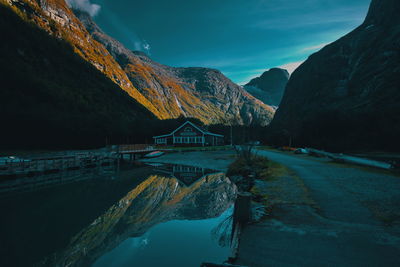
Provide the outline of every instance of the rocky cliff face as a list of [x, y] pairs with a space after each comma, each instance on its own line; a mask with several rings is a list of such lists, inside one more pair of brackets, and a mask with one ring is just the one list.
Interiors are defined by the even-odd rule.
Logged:
[[217, 70], [202, 68], [174, 68], [157, 63], [142, 53], [128, 50], [121, 43], [104, 33], [96, 24], [88, 14], [74, 9], [75, 13], [95, 40], [102, 44], [120, 65], [127, 75], [131, 82], [156, 108], [162, 118], [175, 118], [181, 116], [198, 118], [205, 123], [223, 123], [246, 124], [254, 123], [264, 125], [268, 124], [272, 118], [274, 110], [250, 95], [239, 86], [235, 84]]
[[289, 74], [286, 70], [278, 68], [273, 68], [263, 73], [260, 77], [252, 79], [249, 83], [244, 86], [245, 90], [255, 97], [259, 99], [268, 105], [276, 107], [280, 104], [289, 78]]
[[335, 149], [353, 149], [357, 148], [372, 149], [400, 149], [400, 142], [398, 137], [400, 133], [400, 19], [400, 1], [394, 0], [373, 0], [367, 17], [363, 24], [347, 35], [314, 54], [294, 72], [287, 86], [284, 97], [271, 126], [270, 131], [276, 142], [285, 142], [281, 139], [285, 135], [291, 135], [297, 143]]

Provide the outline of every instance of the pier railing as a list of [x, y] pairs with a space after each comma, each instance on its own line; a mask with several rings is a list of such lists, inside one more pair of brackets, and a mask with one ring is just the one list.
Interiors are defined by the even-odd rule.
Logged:
[[155, 149], [155, 147], [151, 145], [145, 144], [130, 144], [128, 145], [120, 145], [116, 146], [115, 151], [115, 152], [120, 153], [139, 152], [144, 151], [151, 151]]
[[55, 173], [67, 170], [75, 170], [85, 168], [92, 168], [100, 166], [106, 166], [115, 163], [117, 155], [111, 152], [81, 152], [77, 153], [72, 153], [67, 155], [38, 157], [27, 159], [3, 159], [0, 163], [0, 178], [11, 178], [14, 176], [32, 176], [36, 174], [44, 174]]

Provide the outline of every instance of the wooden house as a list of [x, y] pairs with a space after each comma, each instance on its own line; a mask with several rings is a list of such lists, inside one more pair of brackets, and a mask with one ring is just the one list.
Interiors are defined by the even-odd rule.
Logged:
[[172, 132], [168, 134], [153, 137], [156, 145], [186, 146], [215, 146], [224, 145], [224, 137], [225, 136], [209, 132], [196, 125], [189, 121], [187, 121]]

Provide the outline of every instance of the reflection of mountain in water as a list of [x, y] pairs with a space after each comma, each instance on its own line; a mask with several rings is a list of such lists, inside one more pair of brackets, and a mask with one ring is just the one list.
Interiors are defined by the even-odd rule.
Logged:
[[[48, 258], [44, 265], [58, 265], [62, 266], [87, 265], [91, 264], [99, 257], [129, 237], [137, 237], [143, 235], [148, 229], [157, 224], [165, 221], [187, 219], [191, 220], [213, 218], [223, 213], [232, 203], [236, 194], [236, 188], [224, 174], [220, 173], [211, 174], [198, 179], [194, 180], [200, 173], [199, 169], [193, 176], [183, 175], [185, 183], [176, 179], [158, 175], [152, 175], [132, 190], [86, 228], [72, 238], [70, 245], [64, 250]], [[189, 173], [187, 168], [185, 172], [175, 172], [180, 174]], [[174, 170], [178, 170], [176, 165]]]

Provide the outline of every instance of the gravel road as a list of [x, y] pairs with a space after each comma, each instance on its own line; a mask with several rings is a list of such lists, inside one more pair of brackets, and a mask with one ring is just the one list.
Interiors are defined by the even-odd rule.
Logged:
[[271, 217], [260, 223], [248, 226], [243, 230], [239, 251], [238, 264], [254, 267], [261, 266], [400, 266], [400, 178], [389, 173], [375, 170], [331, 163], [328, 159], [323, 159], [274, 151], [261, 151], [257, 153], [288, 167], [303, 183], [315, 204], [311, 206], [307, 205], [284, 204], [274, 207]]

